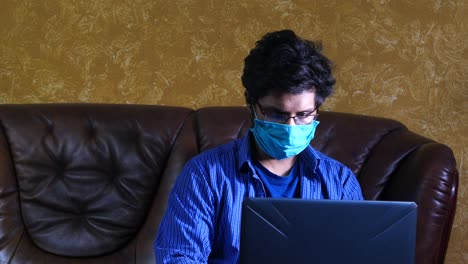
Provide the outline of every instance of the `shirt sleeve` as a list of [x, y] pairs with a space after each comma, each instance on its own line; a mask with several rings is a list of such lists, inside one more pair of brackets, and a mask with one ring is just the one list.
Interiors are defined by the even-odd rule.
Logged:
[[345, 181], [344, 180], [343, 187], [342, 200], [363, 200], [362, 191], [359, 183], [356, 177], [352, 171], [350, 169], [346, 168], [344, 177]]
[[171, 263], [207, 263], [212, 246], [214, 223], [214, 205], [212, 192], [206, 179], [207, 175], [202, 172], [200, 164], [191, 159], [184, 168], [177, 179], [169, 197], [167, 209], [160, 225], [154, 245], [156, 259], [156, 263], [160, 264]]

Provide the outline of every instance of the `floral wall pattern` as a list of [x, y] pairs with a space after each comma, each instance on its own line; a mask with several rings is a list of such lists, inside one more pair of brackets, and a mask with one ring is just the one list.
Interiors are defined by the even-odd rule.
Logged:
[[180, 105], [196, 108], [213, 105], [244, 105], [243, 90], [239, 79], [244, 57], [265, 32], [289, 27], [305, 38], [322, 40], [325, 53], [336, 62], [336, 76], [338, 81], [335, 94], [324, 105], [325, 109], [394, 118], [404, 123], [412, 130], [450, 146], [455, 154], [460, 174], [459, 202], [446, 262], [459, 264], [468, 262], [468, 126], [468, 3], [464, 0], [322, 0], [318, 1], [296, 0], [173, 0], [72, 0], [68, 1], [48, 0], [2, 0], [0, 11], [0, 103], [95, 102]]

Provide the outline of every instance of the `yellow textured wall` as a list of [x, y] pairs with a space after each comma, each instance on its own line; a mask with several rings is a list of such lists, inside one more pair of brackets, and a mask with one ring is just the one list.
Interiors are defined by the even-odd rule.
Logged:
[[0, 103], [77, 102], [160, 104], [187, 106], [196, 108], [211, 105], [244, 105], [243, 90], [239, 79], [244, 57], [258, 39], [267, 31], [290, 28], [304, 37], [323, 40], [326, 54], [337, 63], [336, 75], [338, 80], [335, 94], [323, 107], [332, 110], [390, 117], [401, 121], [413, 130], [448, 145], [454, 150], [461, 176], [458, 207], [446, 263], [468, 263], [468, 180], [468, 48], [468, 8], [465, 0], [375, 0], [371, 1], [335, 0], [312, 1], [274, 0], [232, 0], [228, 1], [206, 0], [116, 0], [112, 1], [96, 0], [0, 0]]

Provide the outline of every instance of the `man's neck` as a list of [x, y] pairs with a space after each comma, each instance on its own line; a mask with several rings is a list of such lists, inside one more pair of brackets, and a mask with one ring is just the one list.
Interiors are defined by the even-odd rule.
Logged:
[[255, 157], [258, 162], [271, 172], [279, 176], [284, 176], [288, 175], [291, 169], [296, 161], [297, 157], [295, 156], [288, 158], [280, 160], [275, 159], [270, 157], [261, 150], [256, 146]]

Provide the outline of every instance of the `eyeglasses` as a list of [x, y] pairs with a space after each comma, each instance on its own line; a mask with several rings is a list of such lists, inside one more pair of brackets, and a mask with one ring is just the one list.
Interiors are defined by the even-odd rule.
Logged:
[[315, 111], [318, 110], [318, 105], [313, 111], [309, 112], [310, 111], [304, 112], [299, 112], [294, 116], [290, 116], [287, 114], [281, 113], [273, 110], [271, 111], [264, 111], [262, 106], [257, 102], [258, 108], [259, 106], [260, 111], [264, 117], [264, 121], [279, 123], [284, 124], [288, 122], [291, 118], [293, 119], [296, 125], [305, 125], [310, 124], [315, 120], [316, 120], [319, 115], [318, 113], [314, 114]]

